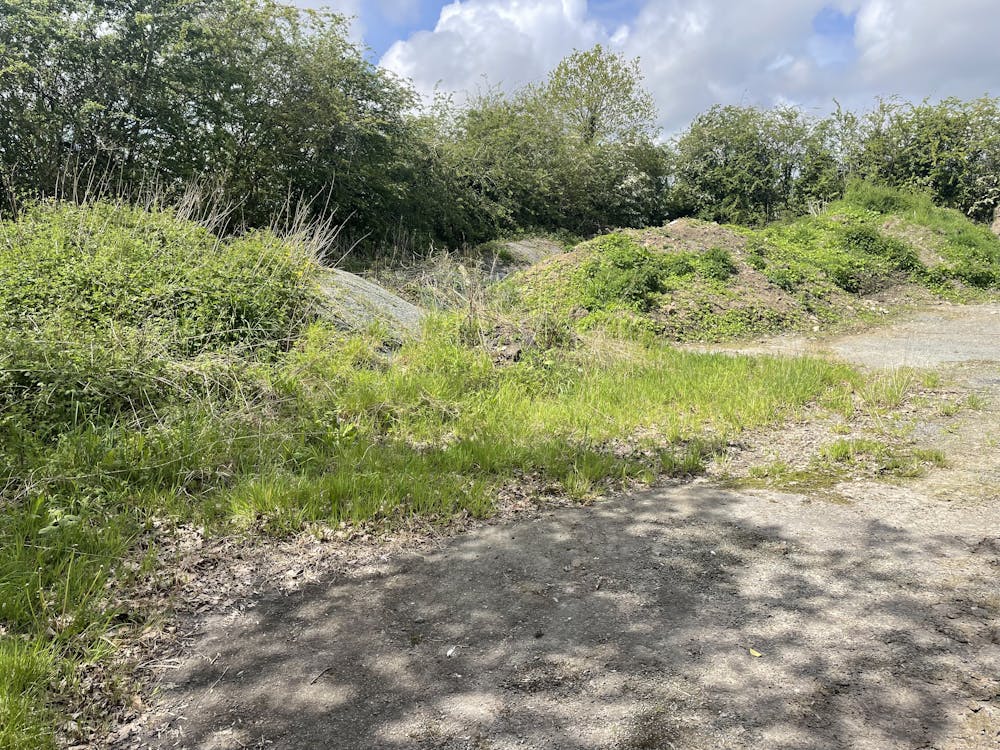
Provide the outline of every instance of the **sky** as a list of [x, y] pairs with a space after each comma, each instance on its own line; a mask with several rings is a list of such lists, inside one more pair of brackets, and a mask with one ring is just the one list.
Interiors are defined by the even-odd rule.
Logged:
[[544, 77], [566, 54], [600, 43], [630, 58], [639, 57], [646, 86], [657, 102], [665, 134], [680, 132], [698, 114], [714, 104], [795, 105], [821, 114], [832, 110], [835, 100], [848, 108], [868, 108], [877, 96], [897, 96], [910, 100], [1000, 95], [1000, 6], [992, 0], [651, 0], [293, 0], [303, 7], [325, 6], [354, 17], [354, 38], [368, 46], [373, 61], [411, 81], [424, 96], [432, 95], [436, 87], [463, 97], [496, 85], [508, 91]]

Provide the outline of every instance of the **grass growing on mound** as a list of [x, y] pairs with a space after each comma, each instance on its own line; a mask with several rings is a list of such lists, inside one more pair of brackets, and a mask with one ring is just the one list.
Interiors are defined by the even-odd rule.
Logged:
[[[146, 548], [176, 523], [195, 522], [211, 533], [295, 533], [314, 524], [379, 521], [414, 515], [443, 519], [460, 512], [489, 515], [500, 487], [524, 480], [587, 499], [608, 482], [696, 471], [714, 444], [743, 429], [781, 418], [823, 394], [851, 389], [858, 380], [848, 369], [820, 361], [718, 356], [679, 352], [652, 341], [642, 345], [591, 333], [575, 346], [556, 345], [572, 336], [536, 337], [517, 362], [495, 363], [479, 323], [464, 313], [432, 317], [421, 336], [390, 353], [379, 329], [349, 335], [301, 314], [310, 297], [310, 269], [299, 250], [267, 235], [225, 243], [173, 216], [106, 207], [45, 206], [4, 229], [3, 262], [18, 275], [3, 285], [6, 336], [0, 364], [0, 747], [47, 748], [56, 743], [57, 704], [100, 705], [92, 695], [83, 701], [81, 672], [107, 659], [115, 628], [142, 628], [145, 613], [116, 604], [116, 594], [153, 559]], [[672, 265], [661, 279], [726, 273], [725, 257], [717, 256], [708, 271]], [[642, 306], [644, 261], [629, 267], [631, 248], [624, 245], [622, 264], [636, 272], [635, 304]], [[14, 326], [43, 315], [57, 322], [18, 339]], [[586, 279], [597, 299], [606, 294], [599, 264]], [[102, 719], [85, 711], [76, 721], [86, 729]], [[116, 280], [114, 289], [99, 284], [103, 272]], [[70, 744], [81, 737], [66, 729]]]
[[317, 265], [297, 244], [285, 242], [269, 232], [255, 232], [225, 242], [198, 224], [182, 220], [169, 210], [152, 212], [120, 205], [96, 204], [82, 207], [63, 203], [41, 203], [17, 220], [0, 225], [0, 327], [20, 331], [41, 326], [54, 318], [71, 330], [104, 331], [116, 325], [148, 330], [163, 338], [172, 353], [189, 355], [235, 345], [243, 347], [270, 346], [293, 335], [311, 301], [310, 284]]
[[1000, 286], [1000, 241], [987, 227], [975, 224], [958, 211], [936, 207], [927, 195], [859, 182], [851, 183], [843, 200], [831, 204], [821, 215], [803, 218], [750, 233], [751, 260], [773, 283], [790, 290], [828, 279], [843, 290], [857, 295], [876, 291], [893, 281], [906, 280], [943, 291], [958, 284], [978, 290]]
[[860, 298], [899, 284], [923, 285], [938, 293], [966, 295], [971, 290], [995, 290], [1000, 284], [1000, 239], [954, 210], [936, 208], [924, 195], [853, 182], [843, 200], [831, 204], [823, 212], [758, 229], [727, 227], [687, 219], [661, 228], [613, 233], [584, 243], [565, 255], [557, 256], [506, 281], [498, 291], [517, 310], [549, 314], [562, 321], [573, 320], [577, 330], [600, 328], [639, 339], [712, 340], [743, 337], [836, 322], [846, 314], [865, 315]]
[[150, 212], [125, 206], [45, 203], [33, 207], [17, 220], [0, 224], [0, 437], [18, 443], [18, 428], [28, 423], [31, 433], [56, 435], [64, 428], [90, 421], [119, 420], [175, 400], [194, 398], [210, 388], [237, 388], [235, 371], [226, 381], [225, 371], [245, 368], [246, 358], [265, 359], [288, 346], [308, 319], [314, 300], [313, 282], [318, 266], [299, 246], [262, 231], [224, 242], [197, 223], [183, 220], [170, 211]]
[[[664, 333], [666, 327], [659, 312], [678, 291], [698, 290], [703, 299], [728, 295], [728, 281], [739, 271], [729, 251], [720, 247], [711, 247], [702, 252], [659, 252], [639, 244], [632, 233], [612, 233], [581, 244], [572, 252], [517, 276], [500, 286], [498, 297], [505, 298], [513, 315], [525, 311], [533, 315], [551, 315], [562, 320], [575, 316], [579, 330], [601, 329], [616, 335], [649, 341]], [[719, 315], [711, 315], [710, 311], [700, 321], [690, 320], [687, 334], [693, 337], [740, 332], [742, 322]]]
[[915, 252], [903, 241], [886, 235], [873, 225], [872, 217], [863, 211], [843, 206], [820, 215], [800, 218], [791, 223], [775, 225], [751, 234], [748, 241], [748, 262], [779, 288], [793, 293], [804, 287], [820, 287], [831, 284], [847, 293], [861, 295], [876, 292], [895, 280], [907, 278], [921, 266]]
[[914, 237], [913, 241], [925, 244], [927, 249], [941, 255], [939, 262], [931, 264], [924, 274], [925, 280], [932, 285], [943, 286], [956, 281], [970, 287], [982, 289], [1000, 286], [1000, 239], [984, 225], [974, 223], [958, 210], [937, 207], [925, 193], [902, 191], [856, 181], [849, 186], [843, 204], [866, 210], [882, 218], [895, 217], [902, 220], [901, 234], [906, 235], [907, 225], [930, 230], [928, 235]]

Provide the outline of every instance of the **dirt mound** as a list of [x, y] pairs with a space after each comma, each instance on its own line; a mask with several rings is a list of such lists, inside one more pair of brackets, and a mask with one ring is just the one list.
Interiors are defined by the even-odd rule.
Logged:
[[372, 282], [336, 268], [323, 272], [320, 285], [323, 296], [322, 316], [347, 330], [358, 330], [377, 322], [386, 324], [393, 335], [400, 337], [417, 333], [425, 313], [422, 309]]
[[891, 236], [904, 241], [916, 251], [922, 264], [930, 268], [938, 266], [945, 262], [940, 250], [942, 238], [929, 227], [925, 227], [908, 222], [898, 217], [891, 217], [882, 226], [883, 231]]
[[712, 247], [719, 247], [740, 255], [744, 254], [746, 247], [746, 237], [721, 225], [687, 218], [672, 221], [663, 227], [640, 230], [634, 233], [646, 246], [661, 249], [673, 248], [683, 250], [699, 252]]
[[783, 285], [780, 274], [756, 261], [750, 233], [703, 221], [684, 219], [659, 227], [637, 230], [625, 230], [583, 243], [572, 251], [551, 256], [510, 279], [525, 308], [570, 316], [581, 328], [608, 325], [622, 332], [651, 333], [678, 341], [712, 341], [769, 334], [784, 330], [806, 330], [854, 316], [860, 301], [820, 275], [807, 285], [797, 278]]

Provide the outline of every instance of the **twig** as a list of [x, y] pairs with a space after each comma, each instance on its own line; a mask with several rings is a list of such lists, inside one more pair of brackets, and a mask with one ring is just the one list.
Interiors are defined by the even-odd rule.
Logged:
[[334, 667], [329, 666], [325, 668], [312, 679], [309, 684], [314, 685], [322, 676], [328, 672]]

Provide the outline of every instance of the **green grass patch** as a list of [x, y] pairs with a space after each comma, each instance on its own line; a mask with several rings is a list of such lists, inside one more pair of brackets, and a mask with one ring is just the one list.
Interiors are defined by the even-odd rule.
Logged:
[[[988, 289], [1000, 286], [1000, 241], [987, 226], [975, 223], [959, 211], [936, 206], [928, 195], [914, 191], [904, 191], [862, 182], [850, 183], [842, 204], [865, 211], [883, 224], [887, 216], [899, 222], [898, 234], [923, 248], [926, 253], [940, 255], [939, 260], [928, 262], [922, 270], [922, 280], [932, 288], [943, 289], [956, 282], [975, 289]], [[912, 232], [913, 227], [927, 230], [924, 232]]]
[[771, 282], [786, 292], [795, 293], [806, 287], [822, 289], [831, 285], [844, 292], [860, 295], [876, 292], [892, 281], [909, 277], [920, 265], [914, 250], [901, 240], [888, 236], [878, 228], [875, 215], [846, 204], [835, 204], [821, 215], [805, 217], [752, 232], [748, 241], [749, 262]]
[[[534, 317], [544, 315], [565, 321], [572, 319], [577, 330], [602, 330], [617, 336], [645, 342], [658, 338], [674, 340], [719, 340], [778, 330], [788, 325], [788, 315], [769, 306], [765, 301], [750, 299], [731, 283], [740, 270], [730, 250], [713, 245], [701, 251], [657, 250], [638, 243], [641, 232], [609, 234], [579, 245], [574, 251], [517, 275], [495, 290], [494, 298], [505, 303], [508, 314]], [[671, 317], [675, 301], [681, 300], [683, 316]]]
[[35, 641], [24, 639], [0, 637], [0, 749], [5, 750], [48, 750], [55, 747], [51, 726], [56, 715], [46, 706], [46, 690], [54, 672], [51, 653], [47, 647]]

